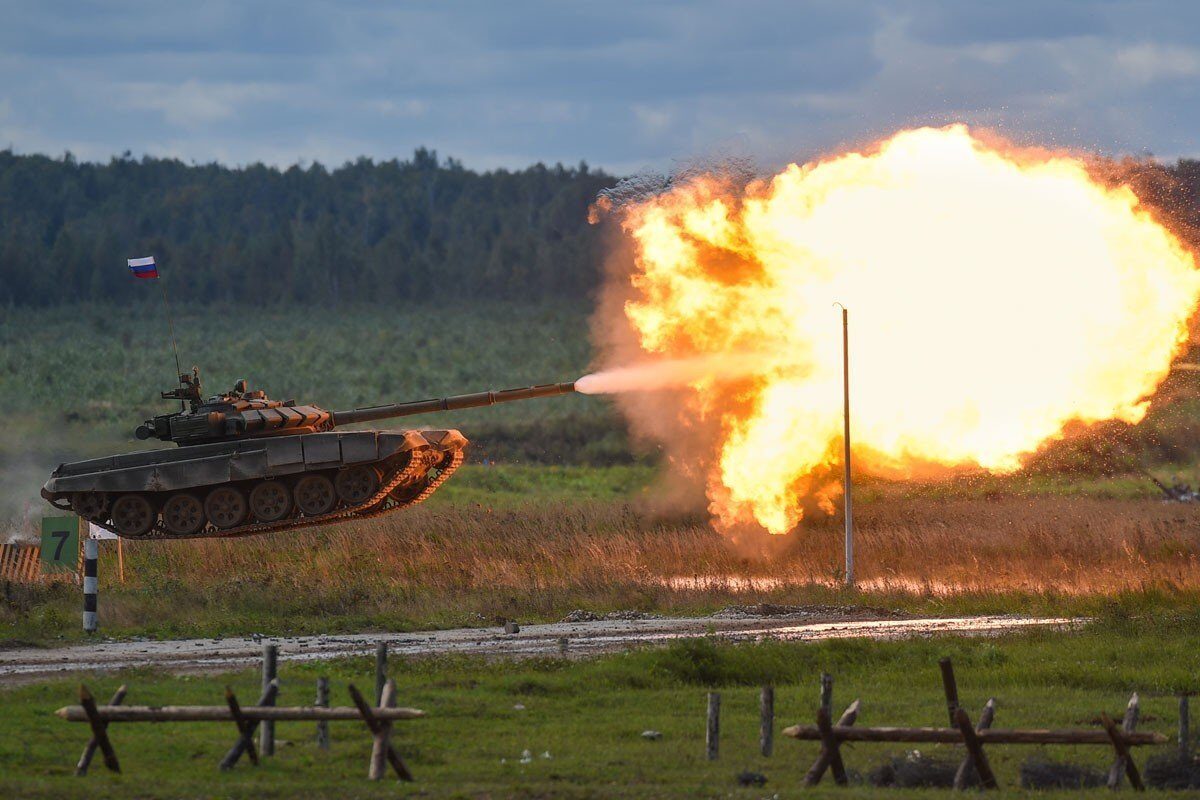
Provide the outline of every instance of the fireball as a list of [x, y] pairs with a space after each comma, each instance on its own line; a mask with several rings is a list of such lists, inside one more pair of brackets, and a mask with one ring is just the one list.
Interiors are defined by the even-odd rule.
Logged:
[[849, 308], [854, 446], [858, 465], [905, 475], [928, 465], [967, 465], [1009, 472], [1042, 443], [1061, 435], [1066, 423], [1116, 419], [1136, 424], [1188, 335], [1188, 322], [1200, 296], [1200, 276], [1192, 253], [1145, 209], [1128, 186], [1104, 184], [1090, 174], [1087, 161], [1072, 155], [1022, 149], [976, 136], [963, 125], [902, 131], [871, 149], [799, 165], [750, 184], [715, 173], [698, 175], [616, 211], [634, 252], [626, 280], [623, 324], [646, 359], [709, 358], [754, 353], [755, 372], [715, 392], [712, 377], [694, 378], [682, 392], [680, 420], [705, 419], [712, 434], [706, 480], [710, 509], [722, 529], [751, 525], [777, 534], [791, 530], [802, 520], [801, 496], [816, 490], [815, 475], [836, 461], [841, 436], [842, 362], [839, 302]]

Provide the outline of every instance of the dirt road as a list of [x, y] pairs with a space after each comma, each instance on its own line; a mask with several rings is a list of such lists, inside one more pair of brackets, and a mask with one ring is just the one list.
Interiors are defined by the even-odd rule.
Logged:
[[330, 636], [262, 637], [152, 641], [101, 641], [58, 648], [17, 648], [0, 650], [0, 686], [78, 672], [102, 672], [147, 666], [175, 672], [213, 672], [250, 666], [260, 660], [263, 642], [277, 643], [282, 661], [317, 660], [373, 653], [376, 642], [386, 641], [392, 654], [407, 656], [458, 653], [505, 657], [525, 657], [560, 653], [560, 639], [567, 639], [567, 654], [573, 657], [663, 643], [679, 638], [712, 635], [731, 640], [779, 639], [804, 640], [855, 637], [883, 639], [941, 634], [991, 635], [1035, 626], [1068, 627], [1076, 623], [1070, 619], [1002, 616], [931, 619], [904, 619], [866, 611], [821, 609], [766, 615], [732, 612], [697, 618], [608, 618], [530, 625], [511, 635], [498, 628], [471, 628], [413, 633], [371, 633]]

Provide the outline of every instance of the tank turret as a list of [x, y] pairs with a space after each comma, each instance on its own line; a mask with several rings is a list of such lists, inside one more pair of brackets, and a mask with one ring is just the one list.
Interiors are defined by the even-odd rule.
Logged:
[[135, 437], [143, 440], [154, 438], [183, 445], [194, 445], [248, 437], [308, 434], [331, 430], [334, 423], [330, 412], [312, 405], [297, 405], [294, 400], [271, 400], [262, 390], [250, 391], [246, 379], [239, 379], [230, 391], [203, 400], [198, 368], [193, 368], [192, 374], [180, 374], [180, 388], [159, 393], [163, 399], [176, 399], [188, 405], [177, 412], [156, 416], [136, 428]]
[[335, 430], [338, 426], [573, 393], [574, 383], [558, 383], [337, 411], [272, 399], [240, 380], [227, 392], [204, 399], [198, 369], [181, 375], [179, 388], [159, 393], [163, 399], [181, 401], [180, 411], [155, 416], [136, 428], [136, 437], [177, 443], [181, 448], [131, 453], [59, 465], [40, 492], [56, 508], [70, 511], [124, 537], [165, 539], [248, 535], [372, 517], [417, 504], [434, 492], [462, 463], [467, 440], [458, 430]]
[[183, 445], [202, 444], [238, 438], [306, 434], [332, 430], [336, 426], [437, 412], [488, 406], [500, 403], [566, 394], [574, 391], [574, 383], [559, 383], [496, 391], [490, 391], [332, 412], [313, 405], [297, 405], [294, 400], [272, 400], [262, 391], [249, 391], [246, 379], [239, 380], [229, 392], [202, 399], [198, 368], [193, 368], [192, 374], [180, 374], [180, 388], [159, 394], [165, 399], [177, 399], [188, 404], [188, 408], [171, 414], [159, 415], [137, 427], [134, 435], [141, 440], [155, 438]]

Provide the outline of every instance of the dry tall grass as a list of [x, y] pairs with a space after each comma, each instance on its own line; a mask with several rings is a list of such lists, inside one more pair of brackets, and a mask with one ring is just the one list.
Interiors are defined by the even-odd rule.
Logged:
[[[574, 607], [685, 610], [728, 602], [832, 600], [842, 559], [841, 526], [832, 518], [777, 543], [773, 555], [744, 558], [702, 522], [654, 519], [623, 503], [591, 502], [539, 503], [496, 512], [477, 507], [424, 507], [391, 518], [293, 534], [235, 540], [132, 544], [125, 551], [131, 583], [108, 603], [119, 623], [137, 624], [156, 614], [170, 614], [171, 601], [232, 609], [248, 618], [270, 609], [312, 617], [389, 618], [401, 624], [459, 624], [508, 616], [551, 616]], [[1200, 507], [1156, 502], [1059, 497], [985, 499], [877, 499], [858, 508], [857, 563], [861, 602], [945, 601], [966, 597], [1017, 597], [1100, 598], [1128, 592], [1200, 593]]]

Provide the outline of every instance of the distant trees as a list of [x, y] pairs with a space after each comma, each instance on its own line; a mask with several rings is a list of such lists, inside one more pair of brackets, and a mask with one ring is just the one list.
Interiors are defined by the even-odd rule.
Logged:
[[422, 147], [409, 160], [377, 162], [363, 158], [330, 171], [319, 164], [280, 170], [258, 164], [236, 169], [213, 164], [187, 165], [177, 160], [121, 156], [104, 165], [0, 151], [0, 305], [44, 306], [70, 301], [121, 301], [146, 296], [125, 271], [124, 258], [155, 254], [178, 297], [190, 302], [317, 303], [494, 297], [533, 300], [585, 296], [600, 276], [599, 232], [586, 221], [588, 205], [614, 178], [587, 168], [537, 165], [518, 171], [475, 172]]
[[[601, 229], [587, 224], [587, 208], [600, 190], [616, 183], [614, 177], [588, 168], [536, 165], [517, 171], [475, 172], [422, 147], [409, 160], [376, 162], [364, 157], [330, 171], [319, 164], [282, 170], [258, 164], [236, 169], [214, 164], [188, 165], [173, 159], [118, 157], [103, 165], [0, 150], [0, 306], [43, 306], [89, 300], [121, 302], [147, 298], [146, 287], [128, 278], [124, 258], [155, 254], [179, 302], [320, 303], [505, 298], [537, 302], [585, 296], [601, 280]], [[1200, 247], [1200, 161], [1183, 160], [1170, 167], [1146, 161], [1123, 161], [1096, 170], [1097, 178], [1129, 184], [1194, 247]]]

